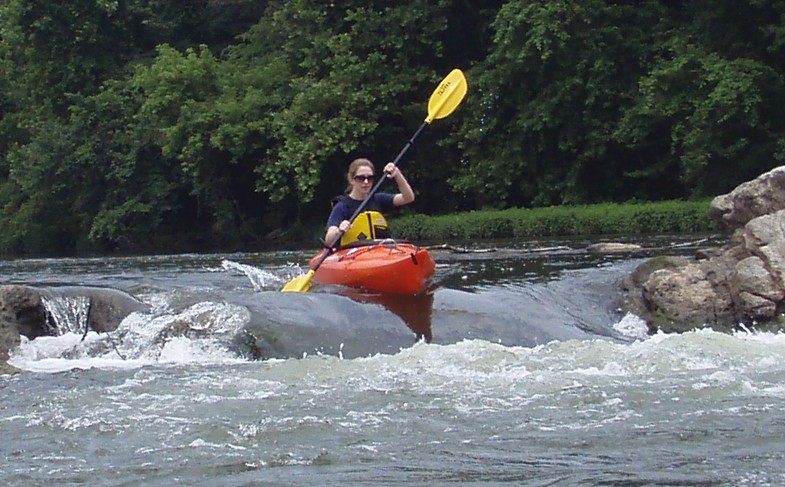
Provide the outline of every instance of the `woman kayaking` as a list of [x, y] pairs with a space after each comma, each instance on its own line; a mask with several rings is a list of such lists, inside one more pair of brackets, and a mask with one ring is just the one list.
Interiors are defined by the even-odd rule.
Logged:
[[344, 245], [359, 240], [383, 238], [388, 238], [387, 225], [382, 214], [397, 207], [412, 203], [415, 198], [414, 192], [403, 174], [395, 164], [389, 163], [384, 167], [384, 172], [388, 178], [395, 180], [399, 193], [375, 193], [368, 202], [363, 213], [357, 216], [353, 224], [349, 220], [356, 210], [368, 196], [374, 186], [375, 172], [374, 165], [369, 159], [359, 158], [350, 163], [347, 175], [348, 186], [345, 193], [334, 200], [334, 205], [326, 225], [325, 243], [332, 247], [339, 235], [343, 232], [340, 244]]
[[[309, 272], [292, 279], [282, 288], [282, 292], [307, 292], [312, 286], [312, 281], [324, 284], [334, 284], [390, 294], [417, 294], [423, 290], [435, 272], [435, 263], [425, 249], [418, 248], [409, 242], [397, 242], [386, 238], [374, 245], [373, 240], [379, 237], [376, 230], [385, 231], [387, 226], [382, 214], [377, 211], [366, 212], [368, 218], [358, 221], [359, 215], [351, 222], [352, 216], [365, 208], [365, 199], [373, 200], [378, 210], [385, 211], [414, 201], [414, 194], [404, 176], [397, 168], [397, 164], [425, 128], [434, 120], [445, 118], [455, 110], [467, 93], [466, 79], [460, 69], [454, 69], [439, 85], [430, 98], [428, 104], [428, 115], [392, 163], [386, 164], [384, 172], [397, 183], [400, 193], [386, 196], [375, 194], [379, 184], [373, 185], [374, 166], [368, 159], [358, 159], [351, 163], [347, 177], [349, 188], [346, 194], [339, 197], [328, 221], [325, 242], [330, 248], [324, 249], [309, 262]], [[363, 240], [362, 236], [370, 240], [367, 245], [354, 246], [348, 239]], [[337, 243], [351, 248], [335, 250]]]

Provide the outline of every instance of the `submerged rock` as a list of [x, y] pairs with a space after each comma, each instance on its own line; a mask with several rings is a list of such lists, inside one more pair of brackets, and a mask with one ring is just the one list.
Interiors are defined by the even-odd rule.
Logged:
[[716, 329], [729, 330], [741, 325], [764, 325], [778, 329], [783, 322], [782, 313], [785, 302], [785, 166], [773, 169], [752, 181], [741, 184], [730, 193], [716, 197], [708, 209], [709, 215], [731, 234], [730, 243], [722, 248], [703, 253], [694, 259], [672, 258], [654, 258], [644, 263], [621, 283], [621, 309], [634, 313], [647, 321], [650, 330], [683, 331], [709, 325]]
[[589, 252], [603, 254], [626, 254], [637, 251], [643, 250], [642, 246], [638, 244], [623, 243], [617, 242], [601, 242], [589, 245], [586, 249]]

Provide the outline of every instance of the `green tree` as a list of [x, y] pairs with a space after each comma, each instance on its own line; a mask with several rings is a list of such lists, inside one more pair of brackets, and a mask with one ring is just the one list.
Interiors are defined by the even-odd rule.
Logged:
[[699, 196], [720, 194], [780, 163], [785, 157], [785, 125], [778, 108], [785, 100], [785, 82], [782, 69], [783, 42], [777, 33], [782, 31], [785, 17], [785, 2], [748, 1], [744, 2], [718, 1], [708, 10], [699, 2], [686, 2], [681, 9], [670, 11], [656, 37], [658, 48], [653, 51], [650, 67], [639, 80], [635, 102], [620, 121], [616, 136], [633, 151], [636, 159], [644, 161], [633, 174], [640, 179], [655, 176], [659, 179], [669, 179], [685, 188], [684, 194]]
[[783, 3], [759, 0], [711, 2], [676, 2], [654, 1], [627, 3], [595, 0], [583, 2], [507, 2], [491, 25], [496, 33], [491, 51], [470, 73], [475, 89], [467, 104], [476, 117], [465, 122], [455, 141], [465, 148], [461, 174], [451, 179], [455, 190], [476, 196], [477, 205], [508, 206], [668, 198], [717, 194], [779, 163], [783, 157], [783, 122], [776, 109], [783, 101]]
[[[168, 126], [155, 117], [145, 117], [141, 87], [131, 84], [140, 81], [139, 77], [117, 82], [111, 80], [137, 71], [132, 64], [150, 61], [154, 46], [173, 38], [183, 47], [205, 38], [219, 48], [248, 27], [264, 8], [264, 2], [234, 1], [229, 6], [217, 0], [184, 1], [82, 0], [66, 3], [44, 0], [9, 0], [0, 5], [0, 171], [0, 204], [6, 211], [0, 226], [0, 247], [18, 252], [38, 252], [48, 249], [64, 253], [88, 245], [152, 245], [187, 235], [193, 239], [205, 225], [189, 225], [218, 210], [203, 211], [199, 204], [201, 186], [185, 176], [176, 156], [166, 157], [164, 153]], [[169, 94], [153, 93], [154, 97], [177, 96], [180, 87], [175, 83], [168, 83]], [[144, 124], [150, 121], [160, 122], [156, 127]], [[198, 181], [209, 181], [210, 174]], [[183, 181], [194, 183], [190, 189]]]
[[[299, 208], [298, 215], [314, 200], [315, 195], [340, 188], [348, 161], [358, 155], [368, 155], [379, 164], [392, 157], [424, 115], [424, 102], [439, 76], [434, 69], [443, 55], [437, 39], [447, 27], [442, 15], [448, 2], [413, 1], [402, 4], [383, 6], [377, 2], [357, 1], [321, 8], [304, 1], [280, 2], [243, 39], [245, 43], [232, 49], [230, 59], [237, 71], [259, 60], [286, 73], [290, 79], [268, 95], [279, 103], [268, 127], [274, 142], [259, 158], [257, 164], [257, 189], [275, 203], [289, 201]], [[323, 201], [316, 202], [317, 207], [327, 209], [325, 196]]]
[[565, 1], [512, 2], [503, 5], [492, 25], [495, 33], [493, 50], [469, 73], [474, 89], [466, 107], [474, 115], [465, 121], [456, 141], [464, 150], [461, 172], [450, 180], [455, 190], [475, 195], [477, 204], [494, 206], [541, 205], [595, 201], [617, 196], [624, 191], [625, 181], [619, 177], [619, 165], [624, 157], [623, 147], [611, 137], [625, 106], [629, 105], [648, 50], [649, 27], [660, 16], [656, 1], [628, 5], [598, 0], [575, 2]]

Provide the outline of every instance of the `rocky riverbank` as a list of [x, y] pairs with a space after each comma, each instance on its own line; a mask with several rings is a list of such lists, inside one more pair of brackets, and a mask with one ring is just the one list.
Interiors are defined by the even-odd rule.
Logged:
[[742, 326], [753, 326], [780, 329], [785, 321], [782, 314], [785, 304], [785, 165], [774, 169], [751, 181], [743, 183], [729, 193], [715, 198], [708, 209], [709, 216], [730, 234], [730, 243], [724, 247], [701, 253], [694, 258], [658, 257], [649, 260], [637, 268], [621, 285], [621, 308], [645, 319], [651, 331], [659, 330], [674, 332], [709, 326], [717, 330], [729, 330]]

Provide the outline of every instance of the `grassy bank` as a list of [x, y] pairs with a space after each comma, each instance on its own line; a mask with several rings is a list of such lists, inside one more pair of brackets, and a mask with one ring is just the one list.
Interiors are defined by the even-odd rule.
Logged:
[[389, 219], [395, 236], [416, 241], [459, 239], [477, 239], [514, 238], [528, 239], [550, 236], [677, 233], [713, 231], [719, 227], [708, 217], [709, 200], [699, 201], [671, 201], [648, 203], [609, 204], [481, 211], [439, 216], [407, 215]]

